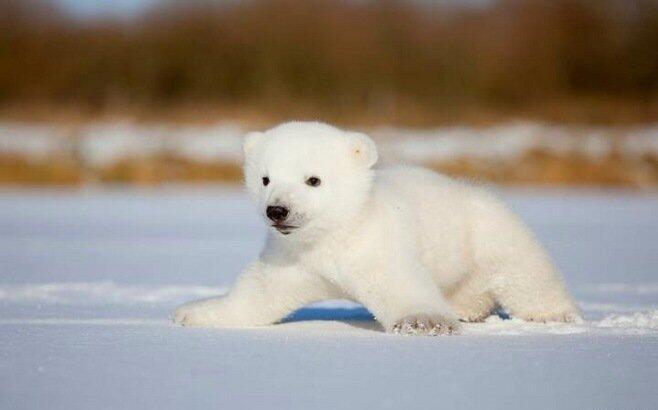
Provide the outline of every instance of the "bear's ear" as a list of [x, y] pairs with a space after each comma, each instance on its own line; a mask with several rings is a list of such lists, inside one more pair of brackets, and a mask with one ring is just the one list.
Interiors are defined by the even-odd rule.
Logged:
[[378, 154], [376, 146], [373, 140], [367, 134], [356, 132], [349, 132], [351, 154], [359, 161], [357, 162], [367, 168], [371, 167], [378, 161]]
[[254, 148], [263, 137], [263, 132], [251, 132], [244, 136], [242, 146], [244, 155], [247, 156], [250, 151]]

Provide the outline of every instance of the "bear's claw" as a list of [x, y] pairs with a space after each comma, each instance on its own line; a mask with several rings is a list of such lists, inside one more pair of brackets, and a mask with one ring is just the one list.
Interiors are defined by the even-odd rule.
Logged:
[[392, 328], [393, 333], [405, 335], [427, 335], [432, 336], [458, 334], [460, 325], [456, 320], [440, 315], [429, 315], [422, 314], [418, 315], [410, 315], [403, 318], [394, 324]]

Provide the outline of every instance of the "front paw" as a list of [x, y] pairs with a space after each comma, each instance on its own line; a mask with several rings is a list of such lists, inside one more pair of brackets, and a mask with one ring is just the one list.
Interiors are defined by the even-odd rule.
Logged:
[[216, 320], [209, 310], [209, 309], [191, 305], [183, 305], [174, 312], [173, 319], [174, 323], [182, 326], [191, 327], [211, 327], [215, 324]]
[[394, 324], [391, 330], [393, 333], [405, 335], [426, 335], [430, 336], [458, 334], [460, 329], [460, 325], [458, 321], [452, 318], [442, 315], [419, 314], [407, 316], [401, 319]]

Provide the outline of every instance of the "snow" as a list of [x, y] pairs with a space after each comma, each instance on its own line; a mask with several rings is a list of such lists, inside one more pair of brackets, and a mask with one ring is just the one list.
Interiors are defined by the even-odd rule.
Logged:
[[159, 286], [123, 285], [112, 282], [107, 281], [103, 282], [82, 282], [48, 283], [21, 285], [0, 285], [0, 302], [51, 304], [66, 304], [70, 305], [87, 304], [117, 304], [160, 303], [173, 303], [191, 299], [209, 297], [226, 293], [227, 289], [223, 288], [203, 286], [177, 286], [173, 285]]
[[[578, 154], [593, 159], [604, 157], [614, 152], [632, 158], [658, 154], [658, 125], [654, 124], [628, 128], [566, 126], [528, 122], [513, 122], [487, 127], [455, 126], [421, 130], [400, 128], [382, 127], [365, 130], [376, 139], [384, 161], [392, 162], [399, 161], [419, 162], [442, 161], [463, 157], [493, 160], [516, 158], [534, 150], [560, 154]], [[224, 122], [205, 126], [161, 123], [138, 123], [127, 121], [110, 122], [94, 122], [74, 127], [44, 124], [0, 123], [0, 153], [24, 156], [30, 159], [40, 160], [74, 151], [89, 166], [106, 166], [123, 159], [152, 156], [158, 154], [171, 154], [197, 162], [221, 161], [238, 164], [242, 156], [241, 141], [248, 129], [236, 123]]]
[[630, 315], [609, 315], [597, 323], [597, 326], [605, 328], [629, 328], [641, 330], [648, 330], [646, 329], [658, 330], [658, 310], [652, 310], [654, 311], [642, 312], [637, 312]]
[[466, 324], [462, 336], [423, 338], [385, 335], [362, 306], [348, 301], [325, 301], [298, 311], [280, 325], [246, 329], [192, 329], [175, 327], [167, 318], [179, 302], [225, 293], [243, 266], [256, 255], [264, 238], [260, 221], [243, 193], [237, 189], [168, 187], [138, 190], [0, 191], [0, 408], [22, 409], [123, 408], [385, 408], [652, 408], [658, 396], [658, 194], [617, 191], [507, 190], [501, 195], [527, 220], [554, 257], [585, 314], [585, 324], [538, 324], [492, 316], [483, 324]]

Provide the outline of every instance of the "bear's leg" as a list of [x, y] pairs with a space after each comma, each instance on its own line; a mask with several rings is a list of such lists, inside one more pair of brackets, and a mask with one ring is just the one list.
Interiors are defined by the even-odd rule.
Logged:
[[562, 322], [573, 322], [581, 320], [579, 311], [570, 296], [559, 273], [554, 267], [547, 254], [529, 232], [514, 225], [507, 225], [508, 231], [498, 238], [492, 237], [489, 243], [480, 245], [477, 260], [478, 272], [486, 283], [489, 290], [497, 303], [511, 315], [528, 321], [543, 322], [555, 321]]
[[541, 249], [537, 247], [536, 249], [526, 248], [526, 253], [514, 258], [498, 258], [494, 260], [490, 260], [487, 269], [490, 273], [490, 288], [496, 302], [510, 315], [529, 321], [546, 322], [550, 321], [569, 322], [580, 321], [580, 313], [567, 291], [561, 278]]
[[492, 287], [494, 296], [501, 307], [512, 316], [528, 321], [545, 322], [555, 321], [560, 322], [578, 322], [582, 320], [578, 309], [567, 292], [558, 273], [548, 266], [541, 266], [537, 264], [511, 263], [499, 265], [500, 271]]
[[273, 267], [257, 261], [241, 277], [228, 295], [189, 303], [178, 308], [174, 314], [174, 322], [183, 326], [200, 327], [218, 327], [227, 326], [246, 327], [273, 324], [279, 321], [299, 307], [312, 302], [326, 299], [339, 298], [343, 295], [322, 278], [300, 271], [295, 267]]
[[491, 313], [496, 303], [492, 293], [486, 289], [487, 283], [476, 275], [471, 275], [456, 287], [447, 297], [450, 305], [461, 321], [468, 322], [480, 322], [486, 319]]
[[377, 260], [377, 264], [369, 265], [362, 270], [355, 266], [351, 266], [350, 275], [338, 284], [351, 298], [363, 304], [374, 316], [387, 332], [417, 335], [433, 335], [458, 333], [460, 325], [456, 316], [426, 270], [410, 258], [401, 258], [402, 252], [388, 254], [389, 258]]
[[475, 234], [473, 238], [475, 270], [495, 298], [496, 302], [511, 315], [530, 321], [580, 321], [580, 313], [567, 291], [560, 275], [544, 250], [534, 236], [518, 218], [497, 202], [488, 202], [477, 208], [479, 217], [476, 224]]

